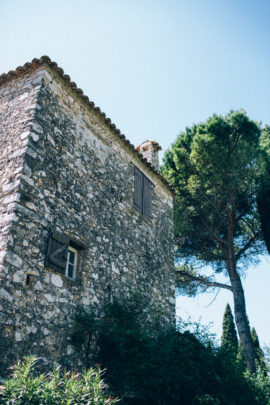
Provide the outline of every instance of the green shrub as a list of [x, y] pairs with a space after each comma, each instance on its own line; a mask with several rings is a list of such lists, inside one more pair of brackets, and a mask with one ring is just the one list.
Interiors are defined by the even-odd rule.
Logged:
[[13, 376], [4, 383], [4, 389], [0, 397], [0, 404], [11, 405], [75, 405], [79, 404], [96, 405], [110, 405], [116, 403], [116, 399], [106, 396], [105, 392], [107, 387], [101, 378], [102, 374], [101, 370], [95, 370], [92, 368], [82, 373], [62, 372], [58, 369], [54, 368], [49, 374], [39, 374], [35, 373], [36, 359], [32, 357], [28, 357], [21, 361], [14, 367]]
[[[158, 319], [153, 322], [155, 326], [152, 331], [149, 315], [144, 303], [123, 302], [111, 304], [104, 309], [104, 316], [101, 320], [89, 321], [90, 329], [89, 333], [93, 333], [92, 327], [95, 323], [96, 330], [94, 334], [99, 348], [97, 361], [107, 369], [106, 376], [106, 381], [116, 394], [126, 398], [126, 404], [169, 405], [207, 405], [266, 405], [270, 403], [266, 388], [270, 386], [268, 378], [248, 375], [242, 362], [238, 362], [235, 358], [216, 347], [206, 336], [205, 330], [201, 339], [200, 333], [194, 334], [188, 331], [176, 331], [174, 325], [157, 329]], [[82, 344], [82, 359], [86, 352]], [[84, 319], [81, 313], [79, 319]], [[84, 320], [81, 325], [88, 323]]]

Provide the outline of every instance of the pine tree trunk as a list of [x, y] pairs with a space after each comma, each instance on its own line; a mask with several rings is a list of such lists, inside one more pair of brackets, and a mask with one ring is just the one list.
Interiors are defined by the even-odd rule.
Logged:
[[253, 373], [256, 372], [256, 368], [255, 359], [256, 356], [252, 338], [249, 324], [246, 312], [245, 298], [241, 280], [235, 268], [234, 271], [230, 271], [229, 274], [232, 288], [233, 292], [234, 302], [234, 307], [235, 319], [240, 340], [243, 349], [244, 355], [249, 371]]
[[233, 216], [228, 210], [228, 233], [227, 268], [231, 284], [233, 294], [234, 302], [234, 308], [235, 320], [240, 340], [243, 350], [244, 355], [248, 368], [251, 373], [256, 373], [256, 365], [255, 361], [256, 355], [252, 338], [249, 324], [246, 312], [246, 308], [244, 292], [242, 285], [241, 279], [237, 271], [237, 264], [235, 256], [234, 245], [234, 221], [235, 213]]

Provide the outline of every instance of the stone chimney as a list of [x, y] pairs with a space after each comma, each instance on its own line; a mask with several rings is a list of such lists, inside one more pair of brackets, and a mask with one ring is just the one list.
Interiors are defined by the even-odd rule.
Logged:
[[162, 149], [160, 145], [157, 142], [153, 141], [146, 140], [138, 146], [137, 149], [142, 156], [157, 170], [159, 171], [159, 160], [158, 151]]

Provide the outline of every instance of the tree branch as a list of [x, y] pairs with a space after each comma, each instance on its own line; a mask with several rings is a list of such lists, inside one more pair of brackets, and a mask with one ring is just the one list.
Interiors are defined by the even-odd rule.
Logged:
[[206, 199], [216, 212], [219, 217], [221, 222], [222, 222], [222, 216], [219, 210], [216, 205], [208, 196], [206, 190], [203, 189], [200, 191], [202, 196]]
[[254, 203], [254, 199], [250, 197], [248, 201], [248, 203], [244, 211], [245, 212], [243, 212], [237, 216], [235, 221], [236, 223], [238, 222], [247, 214], [248, 210], [253, 203]]
[[235, 256], [236, 261], [238, 261], [242, 254], [251, 246], [253, 242], [257, 239], [261, 232], [257, 232], [246, 244], [243, 248], [239, 250], [237, 254]]
[[200, 276], [196, 276], [186, 271], [179, 271], [175, 273], [177, 273], [182, 276], [183, 276], [189, 281], [195, 281], [202, 284], [206, 285], [207, 287], [211, 287], [227, 289], [227, 290], [232, 291], [232, 287], [229, 285], [213, 281], [209, 280], [209, 278], [204, 277]]
[[212, 229], [211, 228], [205, 220], [200, 214], [199, 217], [203, 225], [205, 226], [212, 237], [221, 244], [228, 246], [228, 243], [218, 236], [214, 230]]

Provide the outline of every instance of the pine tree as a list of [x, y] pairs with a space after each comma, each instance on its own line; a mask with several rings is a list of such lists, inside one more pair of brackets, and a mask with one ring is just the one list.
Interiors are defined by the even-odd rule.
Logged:
[[223, 321], [223, 330], [221, 340], [221, 347], [224, 351], [229, 352], [236, 356], [238, 351], [238, 341], [234, 320], [234, 318], [232, 314], [231, 308], [229, 304], [227, 304], [224, 314]]
[[265, 375], [267, 375], [267, 367], [265, 361], [265, 357], [262, 349], [261, 349], [258, 336], [254, 327], [251, 330], [251, 334], [253, 341], [256, 354], [256, 360], [258, 365]]
[[[161, 171], [163, 175], [174, 188], [176, 193], [174, 208], [175, 253], [178, 264], [186, 263], [193, 266], [192, 272], [180, 270], [185, 277], [185, 282], [191, 281], [193, 289], [196, 285], [210, 288], [224, 288], [232, 292], [234, 303], [234, 316], [248, 369], [252, 372], [256, 371], [256, 356], [247, 317], [244, 291], [241, 278], [243, 266], [247, 266], [250, 258], [265, 252], [265, 244], [263, 239], [262, 226], [259, 219], [257, 197], [261, 178], [266, 178], [265, 155], [260, 145], [261, 129], [256, 122], [250, 120], [243, 111], [229, 113], [225, 117], [214, 115], [205, 122], [186, 129], [166, 153]], [[214, 277], [221, 272], [228, 278], [224, 284], [220, 282]], [[212, 269], [211, 275], [203, 271]]]

